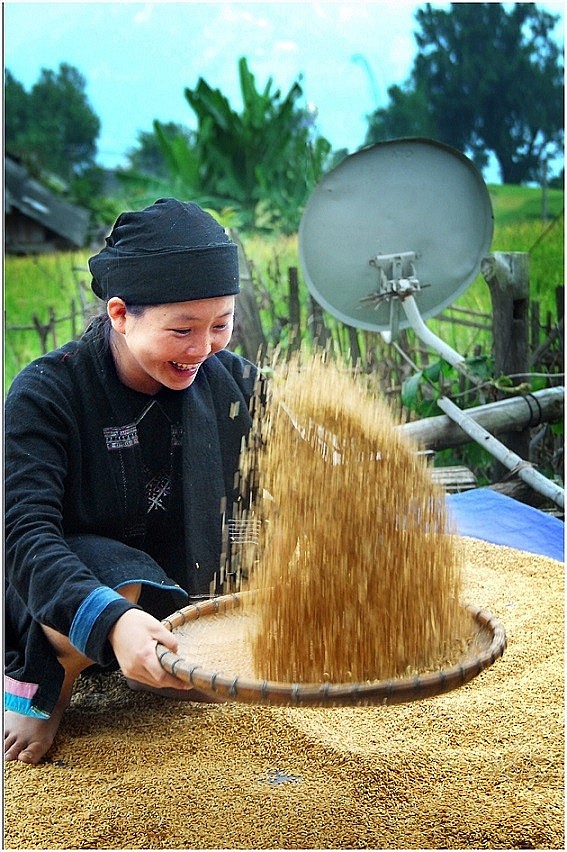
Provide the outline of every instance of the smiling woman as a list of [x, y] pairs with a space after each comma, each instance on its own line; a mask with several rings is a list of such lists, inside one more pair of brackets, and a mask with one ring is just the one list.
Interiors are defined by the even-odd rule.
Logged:
[[175, 390], [184, 390], [193, 382], [201, 365], [207, 358], [225, 348], [232, 334], [234, 311], [234, 296], [221, 297], [148, 307], [136, 306], [134, 310], [118, 297], [114, 297], [107, 302], [107, 310], [112, 327], [110, 341], [116, 367], [121, 380], [126, 386], [145, 393], [157, 393], [162, 386]]
[[50, 748], [79, 672], [92, 665], [121, 669], [135, 688], [164, 689], [199, 701], [200, 695], [160, 667], [155, 651], [157, 640], [169, 647], [177, 643], [158, 620], [194, 595], [200, 597], [218, 592], [222, 556], [227, 559], [221, 535], [235, 498], [235, 478], [242, 439], [250, 429], [249, 403], [257, 376], [253, 365], [225, 349], [231, 337], [235, 297], [239, 290], [237, 249], [214, 219], [196, 205], [163, 198], [143, 211], [121, 214], [100, 253], [89, 260], [93, 292], [106, 302], [106, 310], [81, 337], [31, 363], [13, 382], [6, 403], [6, 634], [7, 660], [5, 750], [8, 759], [37, 764]]

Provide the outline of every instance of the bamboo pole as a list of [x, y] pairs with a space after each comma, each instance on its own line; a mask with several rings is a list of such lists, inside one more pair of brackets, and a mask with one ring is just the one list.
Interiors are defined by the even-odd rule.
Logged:
[[[534, 392], [525, 396], [516, 396], [467, 410], [467, 416], [495, 435], [514, 429], [522, 429], [536, 426], [542, 423], [556, 423], [562, 420], [564, 412], [564, 387], [555, 387]], [[399, 427], [424, 448], [435, 451], [460, 446], [470, 442], [470, 436], [449, 415], [445, 414], [404, 424]]]
[[288, 291], [290, 338], [289, 350], [294, 350], [299, 349], [301, 342], [300, 308], [298, 268], [289, 266], [288, 271]]
[[505, 467], [511, 471], [536, 491], [551, 500], [562, 509], [564, 509], [564, 490], [559, 486], [545, 477], [528, 462], [507, 448], [499, 441], [466, 413], [462, 411], [450, 400], [445, 396], [437, 401], [438, 406], [475, 441], [486, 450]]

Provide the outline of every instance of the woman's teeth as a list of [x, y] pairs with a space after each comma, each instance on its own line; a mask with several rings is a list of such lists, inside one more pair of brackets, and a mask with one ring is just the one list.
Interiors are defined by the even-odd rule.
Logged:
[[171, 362], [176, 369], [185, 371], [189, 371], [197, 369], [198, 365], [192, 364], [185, 364], [173, 361]]

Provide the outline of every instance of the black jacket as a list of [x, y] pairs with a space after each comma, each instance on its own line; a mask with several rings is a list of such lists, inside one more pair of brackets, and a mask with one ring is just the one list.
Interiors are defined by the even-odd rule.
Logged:
[[[5, 479], [6, 577], [11, 598], [20, 599], [34, 622], [45, 624], [67, 636], [76, 628], [87, 602], [100, 594], [100, 581], [68, 546], [66, 538], [78, 534], [97, 534], [143, 550], [146, 519], [146, 494], [140, 447], [131, 441], [130, 410], [99, 323], [95, 323], [79, 341], [72, 342], [32, 363], [16, 377], [7, 396], [5, 412]], [[219, 564], [221, 545], [221, 507], [231, 511], [241, 441], [250, 428], [249, 403], [257, 373], [253, 365], [226, 349], [203, 363], [193, 384], [183, 393], [182, 489], [184, 510], [185, 572], [178, 582], [192, 595], [206, 593]], [[101, 612], [93, 619], [92, 607], [81, 649], [96, 662], [107, 662], [106, 636], [114, 623], [132, 604], [110, 593]]]

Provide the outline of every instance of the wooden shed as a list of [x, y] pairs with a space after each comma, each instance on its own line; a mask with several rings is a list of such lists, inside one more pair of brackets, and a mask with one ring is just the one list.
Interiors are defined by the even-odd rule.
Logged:
[[38, 181], [30, 176], [26, 169], [11, 158], [5, 157], [5, 253], [21, 255], [47, 253], [54, 251], [67, 251], [83, 247], [86, 243], [90, 214], [86, 209], [71, 204], [50, 191]]

